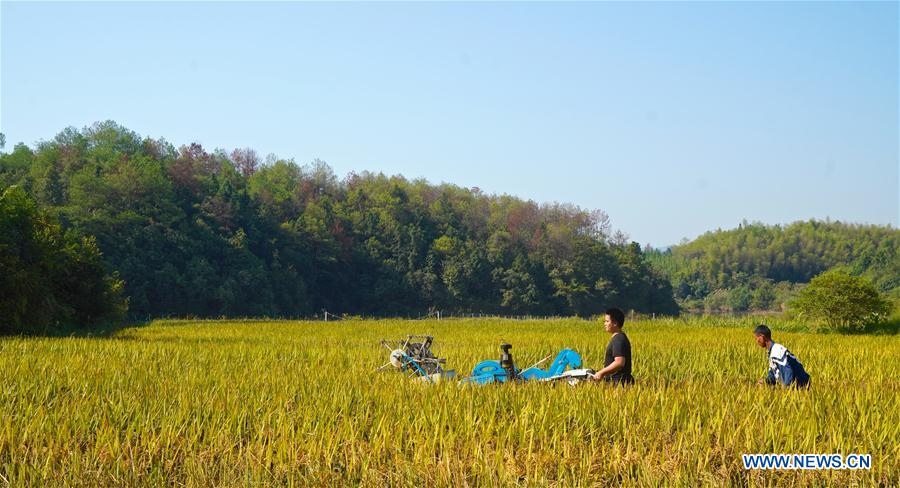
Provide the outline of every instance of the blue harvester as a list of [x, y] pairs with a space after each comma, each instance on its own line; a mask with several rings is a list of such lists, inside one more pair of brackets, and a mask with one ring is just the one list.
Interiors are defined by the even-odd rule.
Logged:
[[533, 366], [524, 370], [519, 370], [515, 365], [510, 350], [513, 346], [504, 343], [500, 346], [502, 353], [499, 361], [495, 360], [486, 360], [477, 364], [474, 368], [471, 376], [461, 379], [462, 382], [479, 384], [500, 383], [512, 381], [550, 381], [558, 379], [579, 378], [593, 372], [589, 370], [582, 370], [582, 361], [580, 355], [572, 349], [564, 349], [560, 351], [552, 363], [546, 370]]

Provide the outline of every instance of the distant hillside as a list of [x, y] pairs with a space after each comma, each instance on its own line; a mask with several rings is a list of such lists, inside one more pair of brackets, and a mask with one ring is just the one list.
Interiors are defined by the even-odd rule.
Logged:
[[177, 147], [162, 139], [145, 138], [110, 121], [80, 130], [70, 128], [33, 148], [19, 143], [8, 153], [0, 152], [0, 188], [16, 184], [45, 212], [75, 236], [91, 236], [102, 253], [103, 263], [123, 281], [133, 316], [307, 316], [323, 312], [386, 316], [419, 315], [430, 309], [524, 315], [591, 315], [613, 305], [642, 312], [670, 314], [678, 313], [668, 281], [651, 269], [638, 245], [612, 237], [606, 214], [566, 204], [540, 204], [510, 196], [485, 195], [480, 190], [372, 173], [352, 174], [340, 180], [324, 162], [306, 165], [271, 157], [264, 162], [250, 149], [208, 151], [196, 143]]
[[852, 274], [867, 277], [882, 291], [896, 298], [900, 297], [900, 231], [889, 226], [848, 224], [839, 222], [809, 220], [785, 226], [743, 223], [736, 229], [709, 232], [688, 243], [674, 246], [668, 251], [652, 251], [645, 253], [653, 266], [670, 279], [676, 299], [686, 308], [733, 311], [778, 309], [797, 289], [819, 273], [835, 268], [841, 268]]

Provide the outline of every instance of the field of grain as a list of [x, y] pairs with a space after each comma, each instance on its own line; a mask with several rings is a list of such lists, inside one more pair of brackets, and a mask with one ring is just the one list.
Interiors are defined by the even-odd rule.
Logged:
[[[900, 477], [900, 341], [897, 336], [867, 336], [774, 332], [774, 338], [796, 354], [813, 377], [811, 391], [793, 391], [755, 386], [766, 370], [765, 351], [756, 346], [747, 327], [714, 327], [676, 320], [629, 322], [624, 327], [633, 344], [635, 387], [529, 384], [461, 387], [452, 381], [429, 386], [394, 372], [373, 373], [388, 357], [378, 341], [415, 333], [435, 335], [435, 351], [462, 375], [481, 359], [497, 359], [500, 342], [511, 342], [517, 363], [524, 367], [567, 346], [579, 351], [588, 367], [600, 368], [608, 336], [597, 321], [568, 320], [548, 321], [479, 320], [375, 321], [349, 320], [336, 322], [157, 322], [100, 338], [0, 338], [0, 486], [196, 486], [269, 485], [464, 486], [468, 485], [583, 486], [600, 484], [657, 485], [896, 485]], [[741, 453], [871, 453], [872, 470], [794, 471], [744, 471]]]

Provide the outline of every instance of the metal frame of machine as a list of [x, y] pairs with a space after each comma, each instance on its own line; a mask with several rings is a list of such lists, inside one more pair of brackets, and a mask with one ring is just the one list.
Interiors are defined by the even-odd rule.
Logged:
[[405, 339], [394, 341], [382, 340], [381, 345], [390, 351], [389, 361], [376, 370], [383, 371], [391, 368], [406, 372], [411, 377], [417, 377], [427, 382], [436, 382], [443, 378], [456, 376], [454, 370], [445, 370], [443, 366], [446, 362], [446, 358], [438, 358], [431, 349], [434, 337], [425, 335], [408, 335]]

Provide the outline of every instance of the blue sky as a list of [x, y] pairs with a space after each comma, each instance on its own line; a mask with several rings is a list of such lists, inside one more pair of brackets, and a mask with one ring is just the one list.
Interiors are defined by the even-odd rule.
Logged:
[[0, 3], [0, 125], [8, 145], [49, 139], [64, 128], [111, 119], [145, 136], [162, 137], [177, 145], [200, 141], [207, 149], [245, 147], [302, 163], [318, 158], [329, 163], [338, 175], [369, 170], [511, 194], [541, 202], [559, 201], [608, 212], [613, 226], [640, 242], [662, 247], [716, 228], [733, 228], [744, 219], [775, 224], [811, 218], [900, 225], [900, 126], [898, 106], [898, 3], [63, 3], [4, 3]]

